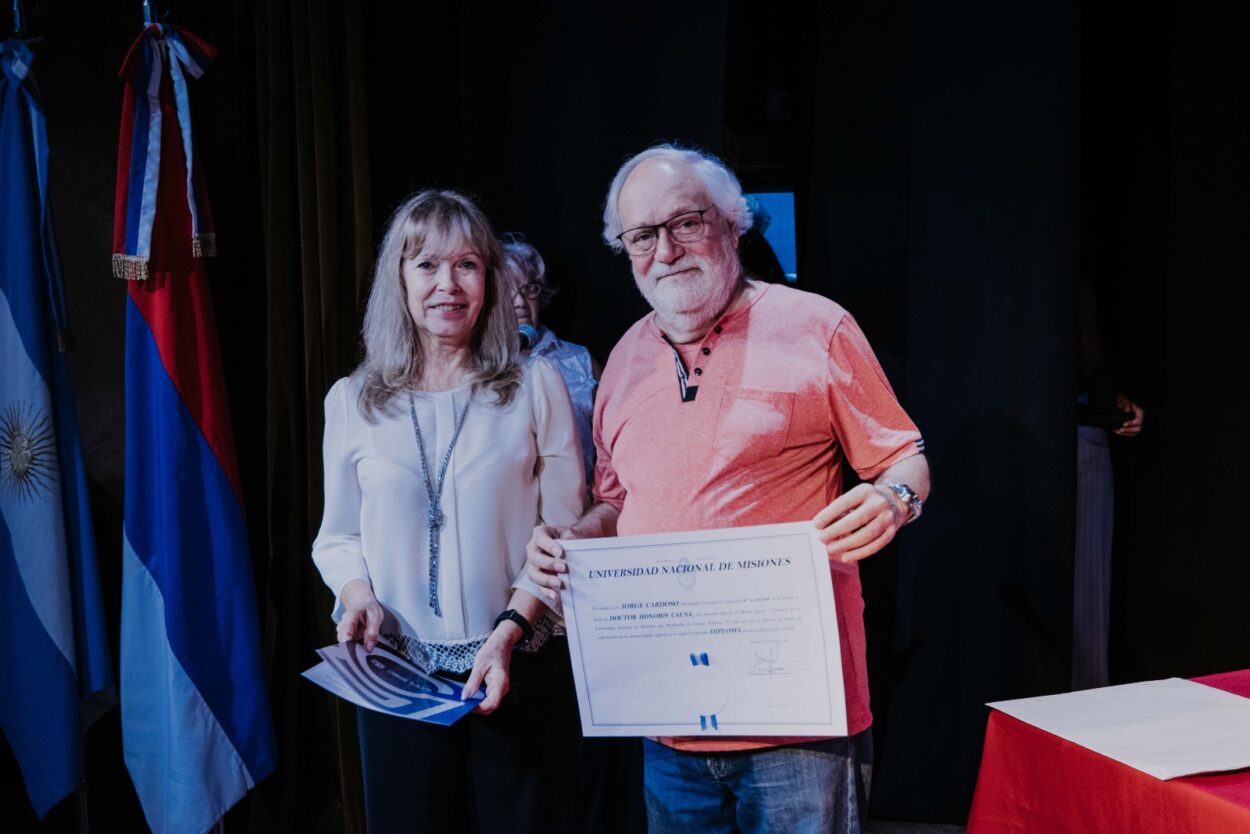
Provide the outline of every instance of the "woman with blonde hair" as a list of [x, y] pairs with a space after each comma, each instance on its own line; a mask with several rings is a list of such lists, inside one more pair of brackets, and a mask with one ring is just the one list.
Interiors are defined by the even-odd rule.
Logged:
[[334, 596], [339, 640], [361, 642], [371, 652], [379, 640], [426, 666], [465, 681], [468, 694], [484, 686], [486, 696], [475, 713], [447, 728], [360, 709], [358, 718], [369, 831], [397, 831], [428, 823], [468, 822], [473, 830], [548, 831], [566, 826], [550, 816], [564, 808], [556, 775], [569, 761], [551, 735], [550, 700], [568, 698], [567, 658], [557, 644], [545, 649], [545, 609], [525, 577], [525, 547], [535, 524], [570, 525], [584, 506], [584, 480], [578, 434], [568, 393], [558, 371], [543, 359], [522, 357], [499, 245], [486, 217], [469, 199], [455, 192], [426, 190], [411, 197], [393, 214], [380, 249], [363, 327], [365, 359], [352, 375], [336, 382], [325, 399], [325, 512], [312, 557]]

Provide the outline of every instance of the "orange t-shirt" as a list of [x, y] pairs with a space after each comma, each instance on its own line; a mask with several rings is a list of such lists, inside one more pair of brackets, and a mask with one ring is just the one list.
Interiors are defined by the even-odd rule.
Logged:
[[[595, 403], [594, 436], [597, 452], [594, 497], [621, 510], [616, 533], [626, 535], [724, 528], [808, 520], [840, 494], [844, 459], [866, 480], [924, 448], [920, 433], [899, 404], [865, 337], [847, 311], [826, 298], [780, 285], [763, 285], [747, 306], [722, 317], [700, 342], [678, 346], [697, 392], [690, 402], [681, 402], [673, 353], [650, 313], [628, 330], [610, 354]], [[861, 732], [871, 725], [865, 653], [862, 598], [857, 566], [831, 565], [850, 734]], [[704, 751], [748, 750], [803, 740], [795, 738], [660, 738], [677, 749]]]

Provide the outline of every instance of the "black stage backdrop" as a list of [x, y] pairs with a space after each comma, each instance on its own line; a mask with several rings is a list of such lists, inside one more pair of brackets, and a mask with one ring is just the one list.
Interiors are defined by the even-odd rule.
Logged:
[[[874, 817], [962, 822], [971, 799], [988, 701], [1067, 688], [1074, 488], [1075, 295], [1082, 274], [1098, 288], [1103, 339], [1120, 387], [1148, 411], [1144, 435], [1116, 445], [1117, 508], [1112, 660], [1114, 682], [1250, 667], [1249, 564], [1238, 533], [1244, 452], [1240, 350], [1245, 318], [1229, 295], [1245, 278], [1249, 68], [1234, 26], [1189, 8], [1067, 3], [841, 3], [814, 14], [805, 5], [737, 3], [700, 10], [650, 2], [601, 10], [570, 1], [514, 4], [501, 11], [451, 4], [272, 2], [227, 4], [157, 4], [222, 51], [192, 95], [222, 255], [210, 266], [242, 470], [280, 754], [279, 771], [226, 819], [228, 831], [360, 831], [350, 726], [337, 722], [334, 703], [294, 677], [328, 634], [329, 599], [306, 554], [320, 514], [319, 441], [323, 390], [357, 361], [360, 299], [384, 219], [403, 196], [421, 186], [457, 187], [475, 194], [502, 230], [523, 231], [541, 249], [563, 290], [545, 316], [559, 334], [587, 345], [600, 360], [644, 308], [626, 268], [599, 243], [601, 199], [623, 157], [661, 139], [693, 143], [725, 155], [750, 188], [792, 188], [799, 204], [800, 287], [836, 298], [857, 316], [927, 440], [936, 486], [924, 520], [863, 566], [877, 747]], [[52, 187], [77, 348], [72, 357], [114, 639], [120, 591], [123, 290], [108, 272], [120, 87], [114, 73], [142, 18], [138, 0], [85, 4], [29, 3], [49, 121]], [[142, 820], [122, 763], [116, 710], [87, 735], [91, 824], [135, 830]], [[32, 819], [11, 755], [4, 749], [0, 816], [12, 830], [73, 831], [77, 809], [64, 802], [41, 827]]]

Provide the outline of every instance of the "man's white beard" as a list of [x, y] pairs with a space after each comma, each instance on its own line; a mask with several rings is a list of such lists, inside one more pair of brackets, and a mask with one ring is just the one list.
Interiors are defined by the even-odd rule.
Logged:
[[[650, 294], [643, 293], [644, 297], [657, 313], [657, 318], [671, 329], [684, 333], [698, 332], [710, 327], [728, 306], [742, 285], [740, 272], [734, 272], [731, 278], [703, 259], [699, 259], [700, 274], [694, 278], [684, 276], [662, 279], [652, 287]], [[671, 285], [665, 286], [665, 281], [674, 281]]]

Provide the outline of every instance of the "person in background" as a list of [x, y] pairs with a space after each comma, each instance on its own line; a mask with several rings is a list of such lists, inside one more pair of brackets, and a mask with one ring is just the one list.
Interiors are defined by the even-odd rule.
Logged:
[[585, 487], [574, 413], [565, 384], [551, 362], [522, 357], [499, 243], [481, 210], [458, 192], [425, 190], [411, 197], [393, 214], [379, 252], [363, 327], [364, 361], [351, 375], [336, 382], [325, 399], [325, 508], [311, 555], [334, 598], [339, 641], [359, 641], [371, 652], [382, 639], [403, 655], [465, 683], [466, 697], [484, 685], [486, 695], [476, 712], [448, 728], [359, 709], [358, 720], [368, 830], [386, 832], [442, 827], [477, 831], [542, 832], [576, 830], [578, 806], [563, 774], [577, 747], [576, 716], [559, 726], [544, 714], [552, 703], [573, 703], [567, 648], [558, 638], [549, 645], [538, 595], [514, 588], [524, 571], [526, 543], [535, 523], [573, 523], [585, 505]]
[[1140, 435], [1145, 421], [1144, 409], [1121, 393], [1107, 365], [1099, 330], [1095, 285], [1084, 277], [1079, 284], [1078, 337], [1079, 380], [1077, 432], [1076, 503], [1073, 587], [1073, 640], [1071, 685], [1074, 691], [1110, 685], [1110, 657], [1111, 593], [1114, 526], [1114, 477], [1108, 432], [1126, 440]]
[[562, 340], [540, 323], [540, 314], [559, 289], [548, 279], [544, 260], [538, 251], [519, 234], [511, 233], [503, 236], [502, 241], [509, 279], [513, 292], [511, 299], [519, 326], [530, 325], [537, 332], [529, 349], [530, 355], [544, 357], [558, 368], [565, 381], [574, 405], [581, 442], [587, 484], [592, 480], [595, 457], [592, 432], [593, 401], [601, 371], [586, 347]]
[[[593, 477], [595, 458], [592, 428], [592, 409], [601, 369], [585, 347], [561, 339], [540, 323], [540, 313], [558, 291], [547, 274], [544, 260], [535, 247], [518, 234], [508, 233], [501, 238], [513, 293], [512, 303], [520, 326], [531, 325], [535, 331], [529, 353], [553, 362], [564, 377], [574, 404], [588, 485]], [[581, 738], [576, 771], [584, 808], [583, 830], [597, 834], [625, 834], [645, 830], [645, 810], [642, 805], [642, 750], [640, 740], [635, 738]]]

